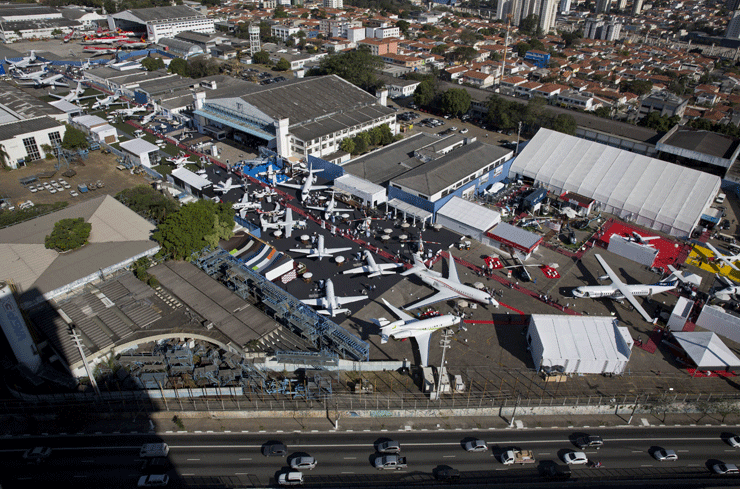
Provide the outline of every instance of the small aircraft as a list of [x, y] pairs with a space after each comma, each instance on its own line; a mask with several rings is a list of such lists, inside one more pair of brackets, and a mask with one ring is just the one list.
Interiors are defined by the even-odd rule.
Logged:
[[611, 279], [612, 285], [582, 286], [574, 289], [573, 293], [574, 297], [581, 298], [596, 298], [607, 297], [620, 301], [626, 299], [643, 317], [648, 323], [657, 321], [649, 315], [639, 303], [634, 296], [651, 296], [655, 294], [666, 292], [674, 289], [678, 286], [678, 282], [688, 280], [685, 276], [670, 265], [669, 268], [672, 273], [666, 279], [654, 284], [636, 284], [632, 285], [624, 284], [609, 266], [599, 253], [594, 255], [606, 273], [606, 275], [599, 277], [600, 280]]
[[294, 220], [291, 208], [287, 208], [285, 211], [285, 215], [284, 220], [271, 223], [267, 219], [267, 215], [270, 213], [264, 213], [260, 214], [260, 221], [263, 233], [269, 229], [283, 229], [286, 238], [292, 237], [292, 232], [294, 228], [298, 228], [302, 229], [306, 227], [306, 220]]
[[316, 186], [313, 185], [314, 179], [314, 174], [324, 170], [313, 170], [311, 167], [308, 171], [308, 174], [304, 183], [300, 185], [299, 184], [281, 183], [278, 184], [290, 188], [301, 189], [301, 202], [305, 202], [309, 196], [311, 191], [320, 190], [325, 190], [330, 187], [324, 185]]
[[[178, 156], [170, 157], [165, 160], [173, 164], [178, 168], [184, 165], [190, 161], [188, 159], [190, 155], [185, 154], [181, 152]], [[146, 110], [146, 107], [141, 107], [140, 110]], [[121, 110], [126, 110], [125, 108]]]
[[233, 181], [232, 177], [230, 177], [224, 182], [220, 182], [216, 183], [213, 187], [214, 191], [219, 192], [223, 194], [228, 193], [230, 190], [240, 188], [242, 187], [242, 184], [238, 184], [232, 183]]
[[453, 255], [449, 254], [449, 269], [447, 278], [443, 278], [441, 273], [429, 269], [425, 264], [420, 253], [413, 254], [414, 264], [411, 268], [402, 273], [403, 276], [414, 274], [418, 277], [425, 283], [439, 291], [431, 297], [417, 302], [405, 308], [411, 309], [424, 307], [439, 302], [460, 297], [472, 300], [486, 305], [488, 304], [498, 307], [499, 303], [487, 292], [461, 283], [458, 276]]
[[88, 54], [92, 54], [94, 56], [98, 56], [116, 53], [120, 48], [116, 47], [105, 47], [85, 46], [83, 48], [83, 52]]
[[720, 275], [716, 275], [717, 279], [726, 285], [726, 287], [721, 289], [714, 292], [714, 297], [721, 301], [726, 302], [732, 299], [737, 299], [738, 295], [740, 295], [740, 286], [736, 283], [728, 278]]
[[97, 37], [85, 36], [83, 39], [82, 44], [90, 45], [103, 44], [111, 45], [120, 42], [128, 40], [128, 36], [120, 35], [108, 35]]
[[351, 247], [335, 248], [324, 248], [324, 235], [318, 235], [317, 243], [317, 247], [312, 249], [290, 249], [289, 251], [306, 254], [308, 258], [318, 258], [320, 262], [323, 257], [332, 257], [334, 253], [338, 253], [351, 250]]
[[331, 279], [327, 279], [325, 285], [325, 296], [321, 298], [300, 300], [305, 304], [312, 306], [322, 307], [325, 309], [317, 311], [319, 314], [326, 315], [333, 317], [337, 314], [346, 313], [350, 313], [349, 309], [340, 307], [346, 304], [363, 300], [367, 300], [370, 298], [366, 295], [345, 297], [337, 297], [334, 293], [334, 287]]
[[15, 82], [21, 86], [48, 87], [67, 87], [69, 86], [67, 82], [63, 81], [64, 75], [60, 74], [56, 74], [45, 78], [41, 77], [33, 78], [28, 81], [22, 82]]
[[722, 253], [711, 244], [706, 242], [705, 246], [714, 254], [714, 260], [719, 261], [724, 264], [730, 266], [733, 270], [740, 271], [740, 269], [733, 262], [740, 260], [740, 254], [730, 255], [725, 255]]
[[246, 215], [246, 211], [255, 210], [261, 210], [261, 202], [249, 202], [249, 193], [245, 191], [242, 197], [239, 202], [237, 202], [232, 205], [232, 209], [237, 210], [244, 210]]
[[24, 72], [18, 73], [14, 75], [15, 78], [21, 80], [28, 80], [37, 79], [41, 78], [48, 73], [46, 69], [42, 67], [42, 69], [37, 71], [31, 72]]
[[126, 49], [130, 49], [145, 48], [150, 44], [142, 36], [139, 41], [133, 40], [128, 39], [120, 41], [116, 44], [121, 48]]
[[642, 236], [633, 230], [628, 236], [619, 236], [628, 241], [637, 243], [646, 246], [654, 246], [649, 242], [660, 238], [660, 236], [650, 236], [646, 237]]
[[85, 88], [82, 82], [78, 81], [75, 89], [70, 91], [67, 95], [63, 96], [58, 95], [51, 93], [48, 94], [49, 96], [72, 103], [85, 99], [90, 98], [94, 98], [94, 95], [83, 97], [79, 96], [84, 92]]
[[[148, 109], [144, 106], [137, 106], [131, 107], [129, 103], [128, 106], [129, 107], [116, 110], [112, 112], [112, 113], [126, 117], [129, 117], [136, 113], [140, 112], [144, 112]], [[172, 158], [169, 158], [166, 160], [172, 162]], [[187, 159], [187, 155], [185, 158]]]
[[383, 301], [386, 305], [400, 320], [392, 322], [383, 317], [371, 320], [381, 328], [381, 344], [387, 343], [389, 337], [396, 339], [402, 339], [412, 337], [416, 339], [419, 349], [421, 366], [428, 366], [429, 349], [431, 336], [434, 331], [460, 324], [461, 318], [457, 316], [450, 314], [419, 320], [407, 314], [400, 309], [390, 304], [384, 298]]
[[279, 170], [276, 170], [270, 163], [265, 171], [256, 173], [259, 176], [264, 176], [268, 182], [274, 185], [278, 184], [276, 179], [278, 174], [279, 174]]
[[339, 208], [336, 207], [336, 201], [334, 197], [334, 192], [332, 192], [331, 197], [327, 203], [325, 207], [305, 206], [309, 209], [316, 210], [324, 212], [324, 218], [327, 220], [331, 219], [332, 215], [336, 212], [351, 212], [355, 209]]
[[433, 244], [441, 244], [440, 242], [436, 242], [423, 240], [422, 236], [422, 232], [420, 230], [418, 239], [409, 239], [401, 241], [403, 243], [411, 243], [415, 244], [416, 248], [416, 252], [423, 254], [424, 252], [424, 243]]
[[34, 50], [31, 50], [29, 56], [23, 57], [20, 61], [15, 61], [9, 60], [5, 56], [5, 62], [9, 67], [11, 69], [18, 69], [27, 68], [33, 66], [45, 66], [51, 63], [47, 62], [37, 62], [37, 58]]
[[116, 91], [116, 92], [104, 98], [100, 99], [96, 97], [96, 101], [92, 104], [91, 109], [94, 110], [100, 108], [106, 108], [118, 101], [121, 95], [120, 91]]
[[367, 265], [344, 271], [343, 274], [369, 273], [368, 277], [370, 278], [382, 275], [388, 275], [397, 273], [392, 269], [402, 268], [404, 265], [397, 263], [387, 263], [377, 264], [374, 259], [371, 252], [368, 249], [363, 252], [364, 259], [367, 261]]

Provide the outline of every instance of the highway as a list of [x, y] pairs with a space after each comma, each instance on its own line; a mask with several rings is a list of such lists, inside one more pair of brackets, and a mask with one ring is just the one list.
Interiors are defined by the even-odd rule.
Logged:
[[[297, 453], [308, 453], [317, 459], [318, 467], [305, 473], [306, 487], [344, 486], [392, 486], [400, 484], [422, 486], [433, 482], [433, 470], [444, 464], [462, 471], [462, 482], [483, 483], [490, 485], [524, 483], [543, 480], [538, 473], [542, 465], [560, 460], [563, 454], [576, 448], [572, 441], [580, 434], [601, 434], [605, 443], [601, 450], [585, 450], [590, 460], [601, 462], [602, 468], [574, 466], [570, 485], [581, 483], [603, 485], [603, 481], [649, 479], [680, 482], [682, 486], [692, 483], [692, 477], [699, 477], [720, 485], [733, 485], [734, 479], [710, 474], [711, 464], [722, 462], [740, 464], [740, 450], [731, 447], [722, 439], [737, 433], [716, 427], [654, 428], [630, 429], [603, 428], [574, 431], [545, 429], [510, 431], [370, 432], [246, 434], [242, 433], [201, 434], [65, 436], [36, 439], [30, 437], [0, 440], [0, 458], [2, 465], [2, 487], [44, 487], [68, 480], [73, 487], [135, 487], [140, 471], [139, 449], [142, 443], [164, 441], [170, 445], [171, 487], [274, 487], [276, 475], [289, 467], [285, 458], [266, 458], [261, 453], [262, 444], [270, 440], [278, 440], [288, 445], [288, 458]], [[375, 454], [374, 443], [387, 438], [399, 440], [409, 468], [396, 471], [377, 471], [371, 464]], [[512, 446], [534, 450], [536, 463], [523, 466], [503, 466], [493, 455]], [[22, 458], [23, 449], [39, 445], [50, 446], [54, 449], [50, 458], [40, 464], [28, 464]], [[486, 453], [468, 453], [463, 450], [461, 442], [472, 437], [485, 439], [491, 449]], [[673, 462], [659, 462], [650, 455], [657, 448], [673, 449], [680, 458]]]

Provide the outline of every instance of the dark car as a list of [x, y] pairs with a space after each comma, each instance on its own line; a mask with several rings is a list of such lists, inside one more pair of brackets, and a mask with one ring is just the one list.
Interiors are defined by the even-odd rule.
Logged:
[[561, 480], [565, 480], [570, 478], [572, 474], [570, 466], [565, 466], [553, 463], [544, 467], [542, 473], [543, 477], [550, 479]]
[[576, 440], [576, 445], [579, 449], [590, 448], [600, 449], [604, 443], [602, 437], [598, 436], [586, 436], [580, 437]]
[[167, 458], [161, 457], [152, 457], [144, 460], [141, 467], [141, 471], [146, 474], [162, 474], [166, 473], [169, 467]]
[[438, 480], [448, 482], [455, 482], [460, 480], [460, 474], [459, 470], [446, 466], [444, 466], [437, 469], [434, 473], [435, 478]]
[[262, 446], [262, 451], [263, 455], [267, 457], [275, 456], [284, 457], [287, 455], [287, 447], [283, 443], [275, 441], [276, 442], [269, 442]]

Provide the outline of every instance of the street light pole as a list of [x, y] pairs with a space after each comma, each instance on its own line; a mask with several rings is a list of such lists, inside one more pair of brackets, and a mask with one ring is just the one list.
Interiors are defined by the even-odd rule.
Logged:
[[440, 345], [442, 348], [442, 356], [441, 363], [439, 371], [438, 379], [437, 392], [437, 400], [441, 400], [440, 399], [442, 384], [442, 375], [445, 374], [446, 376], [445, 359], [445, 355], [446, 351], [450, 346], [451, 342], [450, 338], [454, 333], [449, 327], [442, 332], [442, 338], [440, 341]]

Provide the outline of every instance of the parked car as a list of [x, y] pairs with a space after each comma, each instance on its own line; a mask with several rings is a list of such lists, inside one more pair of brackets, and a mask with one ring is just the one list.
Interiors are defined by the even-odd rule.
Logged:
[[466, 128], [462, 128], [460, 131], [461, 134], [466, 134], [468, 131], [468, 129]]
[[653, 454], [654, 458], [659, 461], [674, 461], [678, 459], [678, 457], [675, 451], [671, 450], [663, 449], [659, 449], [661, 450], [656, 450]]
[[580, 465], [587, 464], [589, 460], [587, 456], [584, 452], [569, 452], [563, 455], [563, 460], [566, 464], [571, 465]]

